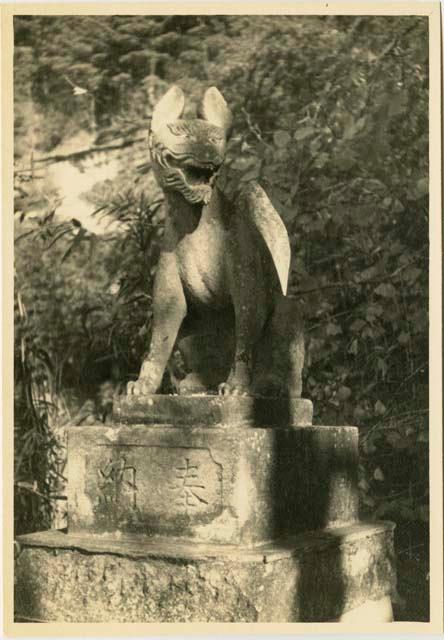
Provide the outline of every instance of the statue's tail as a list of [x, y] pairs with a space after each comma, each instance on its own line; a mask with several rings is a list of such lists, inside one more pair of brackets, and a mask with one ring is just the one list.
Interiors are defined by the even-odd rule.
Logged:
[[279, 215], [274, 208], [264, 190], [257, 184], [249, 184], [242, 192], [239, 197], [238, 206], [243, 215], [247, 216], [257, 230], [264, 241], [270, 254], [284, 295], [287, 293], [290, 264], [291, 252], [289, 240], [286, 228]]

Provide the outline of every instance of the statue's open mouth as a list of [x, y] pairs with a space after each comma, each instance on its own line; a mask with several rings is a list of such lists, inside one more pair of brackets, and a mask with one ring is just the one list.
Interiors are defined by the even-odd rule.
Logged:
[[217, 168], [213, 166], [209, 167], [205, 167], [189, 165], [181, 168], [183, 172], [188, 183], [193, 184], [211, 184], [215, 176]]
[[176, 159], [169, 153], [165, 158], [165, 162], [168, 168], [179, 170], [188, 184], [193, 186], [200, 185], [211, 185], [214, 180], [215, 176], [220, 164], [198, 162], [195, 158], [182, 159]]
[[200, 162], [195, 157], [188, 154], [182, 154], [176, 158], [169, 152], [153, 156], [164, 169], [164, 175], [162, 179], [164, 188], [172, 189], [180, 192], [190, 203], [201, 203], [208, 204], [212, 194], [213, 183], [216, 177], [217, 171], [222, 163], [222, 158], [217, 158], [218, 163], [208, 162]]

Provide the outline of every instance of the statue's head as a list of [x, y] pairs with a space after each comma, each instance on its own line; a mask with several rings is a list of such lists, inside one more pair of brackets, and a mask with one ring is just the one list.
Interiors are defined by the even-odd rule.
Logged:
[[149, 138], [149, 144], [154, 172], [159, 185], [165, 190], [173, 190], [181, 193], [189, 203], [209, 203], [212, 191], [212, 185], [217, 171], [225, 157], [226, 143], [232, 121], [232, 115], [221, 93], [214, 87], [207, 89], [198, 110], [199, 119], [181, 120], [185, 102], [183, 91], [178, 86], [173, 86], [156, 105], [153, 113]]

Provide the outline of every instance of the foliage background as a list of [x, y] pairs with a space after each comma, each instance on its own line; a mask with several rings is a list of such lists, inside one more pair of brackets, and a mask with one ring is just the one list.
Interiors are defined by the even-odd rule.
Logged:
[[[397, 523], [396, 545], [399, 568], [399, 615], [404, 619], [428, 619], [428, 34], [426, 17], [144, 16], [22, 16], [14, 18], [15, 182], [16, 251], [15, 324], [16, 337], [15, 522], [17, 533], [63, 524], [64, 424], [108, 421], [113, 395], [136, 373], [149, 340], [151, 289], [162, 231], [163, 207], [150, 170], [145, 134], [154, 103], [173, 82], [185, 88], [190, 112], [206, 87], [214, 84], [221, 90], [235, 114], [235, 125], [220, 183], [232, 196], [244, 181], [259, 180], [281, 214], [289, 232], [293, 253], [290, 290], [304, 308], [307, 328], [307, 355], [304, 396], [313, 399], [317, 424], [357, 424], [360, 428], [361, 455], [360, 484], [363, 517], [392, 519]], [[113, 224], [94, 227], [82, 207], [61, 214], [65, 188], [50, 181], [52, 167], [70, 163], [86, 176], [95, 165], [118, 166], [113, 179], [99, 180], [84, 196], [85, 208]]]

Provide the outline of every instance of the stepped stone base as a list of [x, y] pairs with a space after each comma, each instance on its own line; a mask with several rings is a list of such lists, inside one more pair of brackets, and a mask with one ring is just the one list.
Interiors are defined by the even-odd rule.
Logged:
[[167, 535], [208, 543], [251, 545], [318, 528], [346, 525], [356, 521], [358, 516], [357, 466], [358, 460], [358, 430], [353, 427], [309, 426], [289, 429], [176, 427], [137, 425], [107, 426], [70, 427], [68, 435], [68, 526], [70, 533], [92, 532], [122, 535]]
[[122, 397], [116, 405], [114, 426], [71, 427], [68, 431], [68, 532], [50, 531], [18, 537], [15, 573], [15, 614], [17, 620], [79, 622], [315, 622], [343, 621], [370, 616], [373, 622], [391, 621], [391, 598], [395, 582], [392, 523], [358, 523], [358, 430], [354, 427], [312, 426], [312, 402], [298, 398], [217, 397], [208, 396], [174, 396]]
[[265, 398], [249, 396], [183, 395], [174, 396], [157, 394], [149, 396], [122, 396], [114, 402], [114, 420], [116, 424], [145, 424], [181, 427], [186, 426], [220, 427], [228, 426], [278, 427], [282, 428], [307, 426], [312, 424], [313, 406], [311, 400], [294, 397]]
[[245, 548], [227, 545], [208, 545], [158, 538], [147, 540], [110, 540], [102, 535], [75, 535], [51, 531], [19, 537], [15, 571], [15, 612], [17, 620], [79, 622], [289, 622], [344, 621], [369, 614], [374, 622], [391, 621], [390, 595], [394, 589], [393, 526], [389, 523], [363, 524], [302, 534], [276, 542]]

